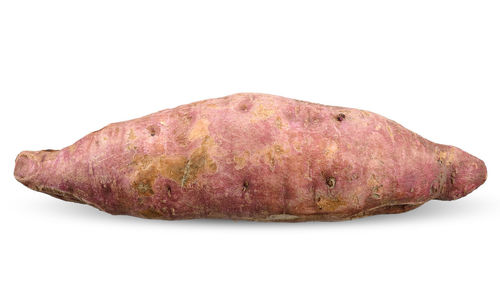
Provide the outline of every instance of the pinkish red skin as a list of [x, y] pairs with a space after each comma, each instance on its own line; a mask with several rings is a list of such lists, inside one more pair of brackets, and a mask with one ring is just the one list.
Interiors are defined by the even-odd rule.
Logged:
[[361, 110], [320, 105], [271, 95], [248, 93], [207, 100], [161, 111], [138, 119], [112, 124], [81, 139], [74, 144], [59, 151], [24, 151], [16, 158], [15, 177], [26, 186], [62, 199], [91, 205], [112, 214], [126, 214], [140, 217], [168, 219], [219, 218], [272, 221], [342, 220], [383, 213], [397, 213], [411, 210], [432, 199], [453, 200], [472, 192], [486, 180], [487, 172], [484, 162], [455, 147], [432, 143], [398, 124], [379, 115]]

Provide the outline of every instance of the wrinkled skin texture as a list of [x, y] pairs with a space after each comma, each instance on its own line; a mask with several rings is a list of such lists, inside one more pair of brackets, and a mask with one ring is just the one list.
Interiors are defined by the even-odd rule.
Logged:
[[230, 96], [198, 102], [158, 112], [138, 119], [112, 124], [88, 135], [74, 144], [59, 151], [24, 151], [16, 159], [15, 178], [30, 188], [65, 200], [88, 204], [112, 214], [126, 214], [140, 217], [168, 219], [219, 218], [271, 221], [341, 220], [383, 213], [399, 213], [413, 209], [432, 199], [451, 200], [464, 196], [474, 190], [486, 180], [486, 168], [483, 162], [455, 147], [432, 143], [394, 122], [374, 113], [361, 110], [315, 104], [264, 94], [236, 94]]

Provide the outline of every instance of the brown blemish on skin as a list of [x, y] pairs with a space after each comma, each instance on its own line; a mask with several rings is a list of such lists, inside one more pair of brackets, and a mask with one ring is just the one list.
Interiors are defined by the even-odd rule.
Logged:
[[135, 158], [132, 164], [137, 171], [134, 179], [132, 185], [140, 195], [149, 196], [154, 194], [153, 186], [158, 176], [161, 176], [173, 180], [183, 187], [191, 184], [196, 180], [199, 175], [206, 173], [212, 174], [217, 171], [217, 166], [214, 160], [210, 157], [208, 152], [209, 146], [213, 146], [213, 141], [207, 136], [201, 146], [194, 151], [188, 158], [181, 156], [155, 156], [153, 157], [145, 155], [139, 156]]
[[450, 175], [450, 182], [453, 186], [455, 183], [456, 174], [456, 170], [457, 169], [453, 168]]
[[342, 122], [346, 117], [347, 116], [343, 113], [339, 113], [336, 117], [337, 121]]
[[448, 152], [444, 151], [439, 151], [437, 154], [437, 160], [440, 165], [449, 165], [451, 164], [450, 157], [451, 159], [451, 155], [448, 155]]
[[[446, 176], [442, 171], [437, 178], [434, 181], [431, 186], [430, 191], [430, 195], [434, 197], [438, 196], [443, 193], [444, 193], [446, 184]], [[450, 174], [450, 178], [451, 180], [451, 176]]]
[[247, 112], [249, 109], [247, 105], [243, 103], [239, 105], [238, 108], [240, 111]]
[[147, 129], [150, 135], [151, 136], [153, 137], [159, 133], [160, 128], [158, 126], [154, 125], [151, 125], [147, 127]]
[[268, 151], [266, 154], [266, 165], [267, 163], [270, 167], [274, 169], [274, 168], [276, 161], [275, 156], [274, 156], [272, 151]]
[[320, 196], [316, 198], [316, 203], [319, 209], [325, 212], [333, 212], [337, 210], [339, 206], [343, 206], [345, 204], [338, 198], [332, 198], [321, 196]]
[[243, 182], [243, 187], [242, 191], [244, 192], [248, 189], [249, 185], [250, 184], [246, 181]]
[[151, 207], [140, 211], [139, 213], [142, 217], [150, 219], [160, 219], [164, 216], [163, 213], [160, 212]]

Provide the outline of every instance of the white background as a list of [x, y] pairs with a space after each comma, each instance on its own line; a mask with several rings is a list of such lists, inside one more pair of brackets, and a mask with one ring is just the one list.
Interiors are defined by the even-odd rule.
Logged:
[[[407, 298], [499, 298], [500, 247], [499, 242], [500, 215], [499, 180], [499, 111], [496, 104], [500, 99], [500, 10], [498, 1], [212, 1], [0, 1], [1, 198], [0, 298], [295, 298], [347, 298], [354, 297]], [[14, 159], [19, 151], [63, 147], [108, 124], [203, 99], [227, 95], [238, 92], [263, 92], [332, 105], [361, 108], [377, 112], [436, 142], [455, 145], [485, 160], [489, 171], [488, 182], [469, 196], [453, 202], [433, 201], [416, 210], [401, 215], [385, 215], [338, 223], [261, 223], [199, 220], [170, 222], [109, 215], [88, 206], [69, 203], [29, 190], [13, 179]]]

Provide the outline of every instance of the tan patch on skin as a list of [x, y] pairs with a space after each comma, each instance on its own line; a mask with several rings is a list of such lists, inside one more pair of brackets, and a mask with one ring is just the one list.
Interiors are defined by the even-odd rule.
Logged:
[[253, 109], [253, 114], [252, 121], [255, 121], [267, 119], [274, 115], [275, 114], [275, 110], [269, 107], [265, 107], [262, 103], [259, 103], [256, 108]]
[[275, 123], [278, 129], [288, 129], [289, 127], [287, 123], [283, 121], [281, 117], [277, 116], [279, 117], [276, 117]]
[[283, 148], [279, 145], [277, 144], [273, 146], [274, 152], [278, 155], [282, 155], [284, 152]]
[[195, 140], [203, 137], [208, 135], [209, 133], [208, 129], [209, 121], [205, 119], [200, 119], [196, 121], [188, 135], [189, 140]]
[[385, 126], [387, 131], [389, 134], [393, 143], [395, 142], [394, 136], [391, 128], [390, 125], [386, 124], [386, 126]]
[[76, 144], [73, 144], [68, 147], [68, 148], [71, 154], [72, 153], [76, 150], [77, 147]]
[[285, 152], [281, 145], [276, 144], [271, 146], [263, 151], [262, 155], [264, 159], [264, 163], [271, 167], [273, 170], [276, 164], [276, 163], [280, 161], [282, 156]]
[[233, 160], [235, 164], [235, 169], [238, 170], [243, 169], [247, 164], [248, 159], [250, 155], [248, 151], [246, 151], [241, 154], [242, 155], [237, 155], [233, 157]]
[[137, 176], [132, 185], [134, 189], [136, 189], [138, 193], [139, 194], [143, 196], [151, 196], [154, 194], [153, 187], [154, 182], [156, 179], [158, 175], [158, 170], [155, 166], [151, 166], [147, 168], [140, 172], [140, 175]]
[[375, 199], [379, 199], [382, 198], [383, 190], [383, 185], [379, 183], [380, 182], [376, 179], [375, 175], [371, 175], [367, 182], [369, 187], [371, 188], [371, 197]]
[[300, 153], [302, 152], [302, 141], [298, 139], [294, 139], [292, 142], [292, 146], [295, 150], [296, 151]]
[[335, 153], [337, 152], [338, 148], [337, 144], [335, 142], [331, 142], [333, 143], [328, 144], [325, 149], [325, 157], [330, 160], [334, 158]]
[[183, 156], [152, 156], [144, 155], [136, 157], [132, 164], [137, 171], [132, 183], [133, 188], [141, 195], [146, 196], [152, 196], [154, 193], [153, 187], [156, 180], [159, 176], [171, 179], [183, 187], [192, 184], [201, 175], [205, 173], [212, 174], [217, 171], [217, 166], [215, 162], [209, 155], [209, 147], [213, 146], [213, 141], [207, 136], [201, 146], [194, 151], [188, 158]]
[[438, 151], [437, 156], [438, 156], [437, 161], [442, 165], [448, 165], [448, 166], [452, 164], [454, 160], [454, 156], [452, 152], [442, 151]]
[[361, 118], [370, 117], [370, 112], [363, 110], [359, 110], [360, 114], [360, 116]]
[[136, 136], [133, 130], [134, 129], [130, 129], [128, 136], [128, 139], [131, 140], [135, 140], [136, 138]]

